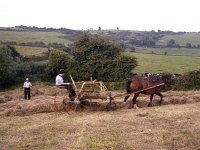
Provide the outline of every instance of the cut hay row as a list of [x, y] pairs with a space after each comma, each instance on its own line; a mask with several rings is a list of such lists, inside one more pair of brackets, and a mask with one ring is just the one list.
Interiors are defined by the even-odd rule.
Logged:
[[[109, 101], [103, 101], [100, 99], [87, 99], [82, 102], [81, 105], [76, 105], [76, 103], [66, 103], [63, 106], [63, 99], [68, 101], [68, 97], [64, 89], [59, 89], [55, 87], [45, 87], [40, 88], [35, 86], [32, 91], [32, 95], [31, 100], [23, 100], [23, 90], [18, 90], [10, 91], [6, 93], [1, 93], [0, 100], [0, 116], [21, 116], [32, 115], [38, 113], [61, 112], [76, 111], [74, 110], [81, 111], [106, 111], [106, 106]], [[170, 91], [163, 93], [164, 99], [163, 105], [174, 104], [178, 104], [193, 103], [200, 102], [200, 91], [179, 91], [181, 92], [173, 91]], [[115, 98], [114, 102], [115, 104], [115, 110], [122, 109], [133, 108], [131, 97], [125, 104], [123, 101], [123, 97]], [[142, 95], [138, 97], [137, 103], [139, 107], [147, 107], [149, 100], [149, 96]], [[159, 97], [155, 97], [153, 101], [153, 106], [159, 106]], [[111, 92], [113, 96], [118, 95], [123, 93], [120, 92], [115, 92]], [[84, 106], [81, 109], [80, 106]]]

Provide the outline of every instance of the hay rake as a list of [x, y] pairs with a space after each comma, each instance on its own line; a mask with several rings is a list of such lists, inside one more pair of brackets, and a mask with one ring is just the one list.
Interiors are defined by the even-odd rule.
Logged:
[[74, 82], [74, 81], [71, 75], [70, 77], [73, 85], [76, 92], [76, 97], [74, 102], [70, 101], [67, 101], [63, 100], [63, 103], [72, 103], [76, 104], [75, 110], [76, 109], [78, 108], [77, 105], [80, 105], [80, 107], [82, 106], [82, 102], [85, 100], [89, 100], [91, 101], [93, 99], [101, 99], [109, 102], [107, 103], [106, 108], [108, 110], [114, 109], [115, 103], [111, 101], [113, 100], [111, 96], [111, 92], [109, 92], [107, 88], [103, 82], [101, 81], [94, 80], [90, 81], [88, 81]]

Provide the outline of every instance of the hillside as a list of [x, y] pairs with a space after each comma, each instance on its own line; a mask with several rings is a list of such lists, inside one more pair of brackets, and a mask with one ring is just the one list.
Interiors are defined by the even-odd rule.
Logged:
[[[153, 102], [154, 106], [150, 108], [147, 107], [148, 97], [141, 95], [138, 100], [138, 104], [141, 108], [136, 110], [131, 107], [132, 103], [130, 99], [126, 104], [123, 104], [123, 98], [114, 99], [119, 107], [113, 111], [106, 111], [105, 106], [106, 102], [101, 100], [90, 100], [86, 109], [74, 111], [74, 109], [68, 112], [64, 111], [62, 105], [63, 93], [61, 90], [56, 100], [56, 105], [54, 101], [55, 97], [53, 94], [58, 90], [53, 87], [34, 86], [32, 99], [28, 101], [23, 100], [22, 93], [19, 89], [0, 94], [1, 99], [8, 100], [0, 103], [0, 136], [1, 134], [0, 145], [2, 150], [7, 149], [72, 149], [76, 150], [81, 149], [123, 149], [130, 150], [134, 149], [138, 150], [143, 149], [186, 149], [191, 150], [200, 148], [200, 118], [199, 120], [200, 106], [199, 91], [177, 92], [170, 91], [168, 92], [164, 92], [164, 105], [159, 107], [158, 106], [158, 98], [157, 96]], [[113, 94], [120, 93], [112, 91]]]
[[[183, 73], [200, 68], [199, 64], [200, 48], [198, 47], [200, 39], [200, 33], [173, 32], [171, 31], [149, 31], [119, 30], [103, 30], [99, 31], [95, 30], [92, 30], [83, 32], [88, 32], [92, 35], [98, 34], [102, 36], [106, 39], [110, 40], [117, 44], [126, 51], [137, 52], [128, 54], [129, 55], [137, 57], [139, 65], [134, 72], [140, 73], [149, 72], [160, 72]], [[46, 53], [49, 47], [56, 46], [52, 48], [58, 49], [56, 48], [70, 52], [71, 52], [70, 44], [80, 37], [83, 31], [79, 31], [62, 28], [58, 29], [50, 28], [43, 28], [20, 26], [10, 28], [0, 28], [0, 42], [10, 44], [16, 47], [17, 51], [22, 55], [27, 57], [36, 56], [41, 56]], [[167, 47], [168, 42], [172, 39], [176, 41], [174, 42], [180, 46], [178, 47]], [[184, 47], [188, 42], [193, 47], [189, 48]], [[54, 45], [48, 44], [50, 43], [57, 43]]]
[[72, 42], [63, 37], [67, 36], [66, 35], [58, 32], [26, 32], [8, 31], [0, 31], [0, 41], [3, 42], [16, 42], [17, 44], [21, 43], [25, 43], [32, 42], [32, 43], [40, 41], [45, 43], [45, 44], [57, 42], [58, 43], [62, 43], [66, 45], [70, 44]]
[[[83, 32], [88, 32], [92, 34], [97, 34], [102, 36], [107, 39], [111, 40], [120, 45], [124, 48], [128, 50], [130, 50], [134, 47], [142, 46], [145, 47], [155, 47], [166, 46], [171, 39], [175, 40], [175, 43], [182, 47], [186, 46], [187, 43], [190, 43], [192, 47], [193, 46], [197, 47], [200, 46], [200, 33], [184, 32], [161, 31], [145, 31], [125, 30], [89, 30]], [[47, 43], [45, 44], [56, 42], [65, 44], [66, 46], [70, 43], [77, 39], [81, 35], [83, 31], [76, 30], [72, 30], [65, 28], [61, 28], [57, 29], [53, 28], [43, 28], [33, 27], [21, 26], [18, 26], [14, 27], [3, 27], [5, 28], [0, 27], [0, 42], [15, 42], [19, 44], [19, 43], [38, 42], [36, 41]]]
[[169, 41], [169, 40], [173, 39], [177, 42], [176, 43], [182, 46], [184, 46], [188, 43], [191, 43], [191, 45], [196, 45], [196, 46], [200, 44], [200, 32], [196, 33], [195, 32], [193, 33], [186, 33], [179, 35], [167, 35], [161, 38], [160, 41], [164, 42], [161, 44], [166, 45]]

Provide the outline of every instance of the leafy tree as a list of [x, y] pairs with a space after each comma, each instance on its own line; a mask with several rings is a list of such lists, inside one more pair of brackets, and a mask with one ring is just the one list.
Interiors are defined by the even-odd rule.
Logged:
[[121, 55], [122, 49], [114, 44], [106, 40], [105, 40], [98, 36], [92, 37], [90, 36], [86, 33], [84, 33], [82, 37], [77, 41], [75, 43], [75, 48], [73, 54], [75, 63], [73, 66], [73, 76], [77, 78], [77, 80], [87, 80], [91, 77], [94, 79], [106, 81], [115, 81], [122, 80], [126, 79], [133, 68], [137, 66], [137, 62], [135, 58]]
[[3, 88], [8, 87], [14, 83], [15, 82], [16, 72], [16, 68], [15, 70], [16, 64], [14, 61], [12, 50], [14, 48], [6, 46], [8, 47], [4, 47], [0, 48], [0, 88]]
[[5, 46], [0, 48], [0, 89], [7, 88], [17, 84], [22, 83], [25, 78], [26, 77], [30, 77], [33, 82], [33, 79], [38, 80], [43, 77], [45, 65], [44, 64], [40, 64], [29, 61], [23, 60], [21, 55], [17, 52], [15, 48], [11, 46]]
[[191, 48], [192, 47], [191, 43], [187, 43], [186, 46], [186, 48]]
[[180, 44], [175, 44], [175, 47], [180, 49], [181, 48]]
[[15, 58], [14, 59], [14, 60], [18, 60], [22, 58], [22, 56], [18, 53], [20, 52], [17, 52], [16, 48], [12, 46], [7, 45], [9, 46], [6, 47], [10, 50], [11, 57]]
[[61, 69], [65, 69], [66, 73], [66, 77], [70, 72], [70, 69], [73, 62], [72, 59], [69, 54], [61, 51], [54, 51], [50, 53], [49, 58], [49, 64], [48, 62], [46, 70], [47, 78], [50, 79], [55, 78], [55, 77], [59, 71]]
[[186, 73], [178, 78], [178, 79], [173, 86], [173, 89], [176, 90], [200, 90], [200, 70], [194, 70], [196, 71], [191, 71], [187, 73]]
[[174, 39], [172, 39], [168, 42], [167, 46], [170, 47], [174, 47], [175, 44], [176, 46], [176, 43]]
[[144, 36], [146, 37], [142, 37], [141, 39], [132, 39], [129, 43], [133, 45], [147, 47], [154, 47], [155, 45], [155, 41], [151, 38]]
[[130, 52], [135, 52], [135, 47], [131, 47]]

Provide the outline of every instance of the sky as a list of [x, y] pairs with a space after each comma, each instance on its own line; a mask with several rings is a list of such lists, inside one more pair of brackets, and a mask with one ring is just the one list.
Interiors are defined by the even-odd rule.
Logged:
[[61, 28], [62, 27], [71, 29], [86, 30], [90, 29], [97, 30], [99, 26], [102, 29], [117, 29], [117, 27], [122, 30], [137, 30], [144, 31], [159, 30], [166, 31], [168, 30], [177, 32], [181, 31], [192, 32], [200, 32], [200, 0], [0, 0], [0, 27], [12, 27], [22, 25], [28, 26]]

